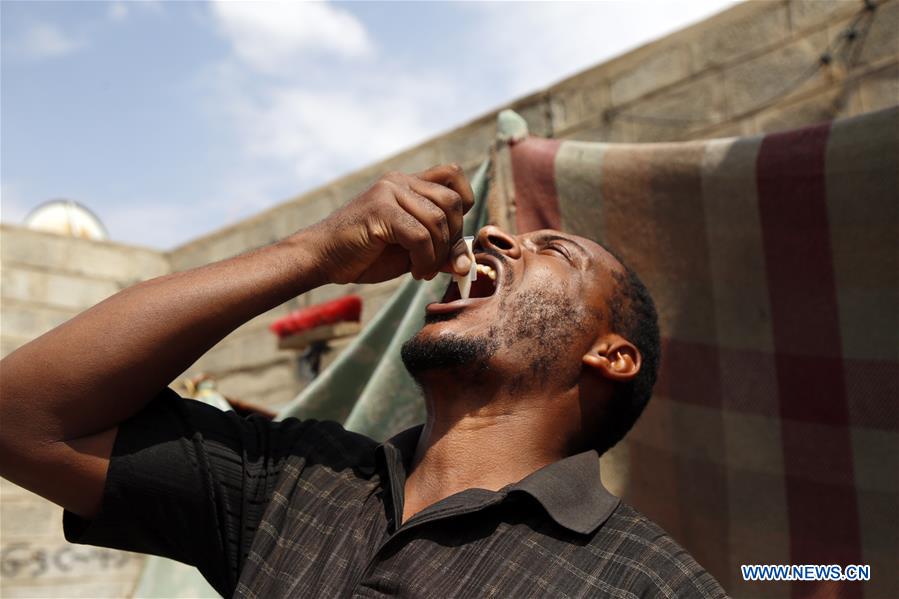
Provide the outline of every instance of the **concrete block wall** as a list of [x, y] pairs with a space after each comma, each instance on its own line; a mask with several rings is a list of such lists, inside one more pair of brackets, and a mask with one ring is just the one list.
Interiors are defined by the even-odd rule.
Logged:
[[[746, 3], [492, 111], [456, 129], [246, 219], [164, 253], [126, 246], [60, 237], [4, 226], [0, 230], [2, 289], [2, 355], [121, 288], [150, 277], [203, 265], [271, 242], [317, 221], [360, 192], [387, 170], [414, 172], [442, 162], [457, 161], [471, 173], [485, 157], [494, 137], [496, 112], [509, 106], [526, 118], [534, 135], [613, 142], [668, 141], [753, 134], [791, 128], [899, 104], [899, 0], [880, 1], [852, 69], [838, 53], [830, 65], [812, 69], [821, 52], [852, 23], [863, 3], [852, 0], [776, 0]], [[140, 566], [140, 558], [112, 552], [77, 553], [62, 541], [57, 509], [4, 481], [2, 485], [0, 596], [19, 596], [126, 596]], [[278, 410], [305, 385], [295, 353], [278, 351], [267, 325], [294, 308], [315, 304], [350, 292], [364, 297], [363, 322], [370, 320], [402, 281], [372, 286], [328, 286], [291, 301], [241, 326], [188, 369], [186, 375], [202, 371], [215, 375], [224, 394]], [[324, 359], [326, 365], [337, 355], [336, 351]], [[334, 343], [338, 352], [347, 342]]]
[[103, 299], [137, 282], [170, 272], [169, 261], [162, 252], [114, 243], [89, 241], [33, 231], [3, 224], [0, 228], [0, 296], [2, 300], [0, 340], [3, 356]]
[[[120, 290], [142, 280], [170, 272], [169, 261], [162, 252], [112, 243], [89, 241], [2, 225], [0, 229], [0, 343], [3, 357], [25, 343]], [[0, 597], [122, 597], [130, 595], [144, 560], [143, 555], [68, 544], [62, 534], [62, 510], [55, 505], [0, 478]]]
[[130, 597], [146, 558], [141, 555], [101, 548], [70, 544], [65, 541], [62, 531], [62, 510], [53, 504], [5, 480], [0, 478], [0, 586], [0, 596], [7, 598], [23, 598]]

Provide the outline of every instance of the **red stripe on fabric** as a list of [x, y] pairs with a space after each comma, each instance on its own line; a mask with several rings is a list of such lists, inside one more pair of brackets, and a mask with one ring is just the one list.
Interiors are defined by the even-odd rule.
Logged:
[[757, 170], [760, 218], [766, 263], [781, 400], [781, 411], [784, 417], [798, 420], [831, 424], [849, 424], [843, 370], [827, 358], [842, 358], [837, 298], [825, 193], [824, 162], [829, 125], [766, 136], [760, 147]]
[[[830, 466], [841, 470], [833, 478], [854, 481], [848, 407], [842, 363], [836, 288], [827, 212], [824, 170], [830, 124], [767, 136], [762, 142], [757, 161], [757, 186], [771, 310], [783, 444], [792, 563], [846, 564], [861, 563], [860, 528], [856, 495], [851, 485], [826, 485], [809, 481], [803, 476], [809, 465], [820, 462], [820, 447], [801, 433], [800, 423], [819, 423], [833, 427], [822, 441], [830, 445], [829, 456], [842, 456]], [[792, 585], [792, 596], [801, 597], [832, 592], [831, 585]], [[840, 593], [848, 597], [861, 596], [861, 586], [837, 583]]]
[[547, 228], [556, 229], [562, 228], [560, 211], [555, 182], [555, 158], [561, 144], [560, 140], [528, 138], [511, 146], [511, 159], [515, 192], [515, 212], [516, 230], [518, 234]]
[[[857, 506], [856, 492], [853, 486], [823, 483], [788, 475], [786, 479], [791, 533], [791, 564], [836, 564], [841, 566], [866, 563], [861, 558], [857, 529], [844, 525], [841, 519], [856, 520]], [[791, 591], [792, 597], [812, 597], [819, 599], [826, 597], [852, 598], [863, 597], [863, 583], [843, 581], [821, 581], [817, 582], [793, 582]], [[798, 528], [803, 534], [795, 534]]]

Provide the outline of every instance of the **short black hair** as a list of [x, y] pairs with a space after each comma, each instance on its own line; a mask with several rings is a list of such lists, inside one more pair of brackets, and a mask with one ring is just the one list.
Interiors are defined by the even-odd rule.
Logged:
[[640, 371], [631, 381], [617, 383], [597, 441], [596, 449], [601, 454], [616, 445], [632, 427], [647, 405], [657, 378], [661, 357], [661, 346], [657, 312], [651, 295], [639, 276], [614, 253], [610, 251], [623, 267], [622, 271], [611, 272], [616, 284], [608, 303], [608, 316], [610, 330], [622, 336], [635, 345], [641, 354], [642, 360]]

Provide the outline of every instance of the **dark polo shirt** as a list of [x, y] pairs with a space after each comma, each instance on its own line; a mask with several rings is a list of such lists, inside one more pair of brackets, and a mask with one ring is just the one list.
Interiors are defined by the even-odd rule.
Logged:
[[438, 501], [400, 526], [405, 478], [422, 426], [406, 430], [383, 444], [346, 430], [336, 422], [292, 419], [273, 423], [257, 417], [244, 418], [180, 397], [168, 390], [119, 428], [109, 469], [101, 513], [91, 522], [65, 512], [64, 525], [67, 540], [165, 556], [196, 566], [222, 596], [253, 597], [722, 597], [723, 589], [689, 555], [653, 523], [609, 493], [601, 484], [597, 452], [589, 451], [560, 460], [498, 491], [472, 488]]

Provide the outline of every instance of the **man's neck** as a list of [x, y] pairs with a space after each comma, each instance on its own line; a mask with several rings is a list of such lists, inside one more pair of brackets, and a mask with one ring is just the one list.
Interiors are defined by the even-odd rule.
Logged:
[[570, 409], [576, 390], [555, 394], [547, 392], [530, 398], [519, 391], [512, 397], [501, 391], [490, 391], [489, 385], [469, 386], [463, 391], [462, 386], [443, 379], [439, 384], [424, 385], [428, 417], [420, 436], [405, 487], [404, 521], [422, 509], [446, 497], [470, 488], [481, 488], [495, 491], [520, 480], [544, 466], [570, 455], [570, 442], [575, 424]]

